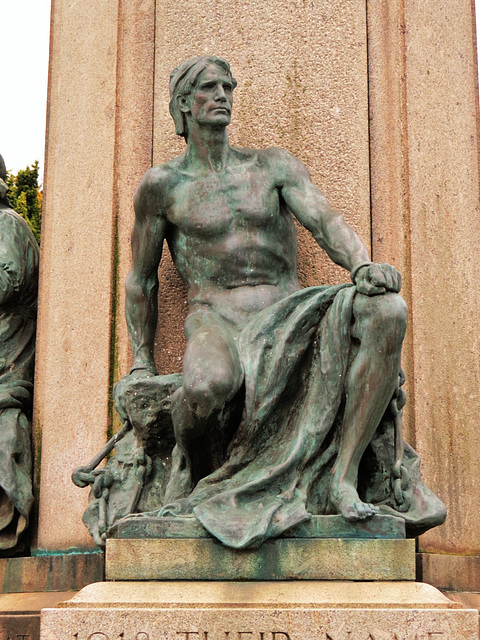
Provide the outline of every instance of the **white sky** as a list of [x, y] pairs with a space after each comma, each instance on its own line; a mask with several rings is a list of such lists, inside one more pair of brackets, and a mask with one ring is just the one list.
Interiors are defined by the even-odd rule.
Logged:
[[40, 165], [40, 176], [43, 177], [43, 163], [45, 140], [46, 100], [47, 86], [50, 19], [50, 0], [0, 0], [0, 56], [2, 72], [2, 84], [0, 106], [0, 154], [4, 157], [7, 169], [16, 172], [39, 159]]
[[[49, 34], [50, 20], [50, 0], [0, 0], [0, 59], [2, 63], [2, 98], [0, 102], [0, 152], [4, 158], [8, 169], [15, 172], [38, 159], [40, 163], [40, 176], [43, 176], [43, 163], [45, 139], [46, 99], [48, 69]], [[477, 34], [480, 29], [480, 0], [475, 0], [477, 9]]]

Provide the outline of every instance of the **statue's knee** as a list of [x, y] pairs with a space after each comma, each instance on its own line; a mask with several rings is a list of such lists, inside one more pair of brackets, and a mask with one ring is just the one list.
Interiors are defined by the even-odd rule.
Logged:
[[386, 322], [394, 326], [402, 332], [402, 337], [404, 334], [406, 329], [408, 317], [408, 308], [403, 298], [399, 295], [395, 293], [388, 293], [381, 297], [385, 298], [385, 307], [383, 314]]
[[389, 293], [371, 297], [361, 296], [362, 299], [358, 301], [356, 308], [356, 317], [360, 334], [372, 333], [377, 341], [385, 340], [395, 345], [400, 344], [403, 340], [407, 326], [408, 310], [405, 302], [401, 296], [395, 293]]
[[189, 406], [190, 410], [196, 418], [203, 419], [222, 409], [225, 405], [235, 394], [237, 390], [234, 381], [226, 371], [224, 376], [207, 377], [200, 379], [192, 380], [184, 384], [184, 390], [185, 398]]

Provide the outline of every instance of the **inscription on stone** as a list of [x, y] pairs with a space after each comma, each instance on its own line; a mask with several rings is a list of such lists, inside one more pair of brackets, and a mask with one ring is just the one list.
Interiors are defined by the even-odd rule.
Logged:
[[[302, 640], [295, 636], [295, 632], [277, 631], [230, 630], [210, 632], [211, 631], [180, 630], [170, 635], [164, 633], [151, 635], [145, 631], [141, 631], [131, 634], [121, 633], [110, 635], [100, 631], [95, 631], [86, 636], [78, 633], [73, 633], [73, 640]], [[360, 633], [350, 630], [339, 633], [326, 631], [319, 629], [317, 636], [318, 640], [428, 640], [433, 639], [437, 640], [448, 639], [444, 631], [425, 631], [421, 633], [410, 634], [402, 632], [376, 630], [369, 633]], [[29, 635], [18, 635], [6, 638], [6, 640], [30, 640]]]
[[25, 615], [19, 614], [21, 615], [0, 615], [0, 640], [39, 640], [40, 636], [40, 621], [39, 616], [30, 614]]

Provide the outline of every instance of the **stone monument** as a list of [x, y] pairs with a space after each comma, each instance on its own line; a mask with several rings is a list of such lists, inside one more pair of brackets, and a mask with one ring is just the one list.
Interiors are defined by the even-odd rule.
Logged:
[[[199, 53], [217, 52], [229, 60], [239, 81], [230, 141], [234, 147], [277, 147], [288, 149], [308, 167], [314, 181], [355, 230], [375, 262], [393, 264], [402, 274], [402, 293], [410, 312], [402, 359], [409, 401], [404, 409], [405, 438], [421, 456], [424, 482], [444, 501], [450, 514], [444, 524], [418, 537], [419, 576], [441, 588], [479, 592], [479, 482], [478, 382], [480, 371], [478, 325], [480, 252], [477, 95], [475, 24], [469, 0], [418, 3], [395, 0], [388, 3], [311, 0], [298, 2], [220, 0], [213, 8], [208, 2], [94, 0], [86, 7], [84, 3], [56, 3], [53, 14], [42, 247], [34, 409], [36, 456], [35, 486], [38, 493], [38, 520], [33, 529], [31, 564], [73, 562], [78, 577], [86, 560], [91, 581], [99, 578], [103, 559], [82, 520], [89, 494], [71, 483], [71, 469], [91, 459], [120, 428], [111, 400], [111, 389], [133, 363], [124, 316], [124, 283], [131, 266], [129, 236], [133, 220], [132, 195], [145, 170], [181, 154], [184, 142], [174, 134], [168, 109], [168, 74], [179, 62]], [[159, 279], [162, 294], [155, 350], [161, 373], [179, 373], [185, 345], [182, 329], [187, 307], [185, 290], [165, 248]], [[297, 224], [299, 242], [298, 269], [302, 287], [347, 282], [350, 275], [321, 252], [310, 233]], [[42, 580], [24, 586], [42, 590]]]
[[[151, 637], [159, 636], [196, 638], [201, 637], [230, 637], [234, 635], [239, 638], [245, 635], [263, 638], [283, 638], [307, 637], [312, 634], [321, 637], [352, 637], [352, 633], [363, 634], [366, 638], [371, 637], [376, 638], [413, 637], [417, 636], [432, 637], [438, 636], [451, 637], [466, 637], [471, 638], [476, 637], [476, 621], [474, 613], [451, 609], [452, 605], [446, 604], [445, 600], [441, 601], [438, 595], [430, 592], [427, 597], [426, 589], [418, 589], [411, 581], [409, 585], [400, 585], [403, 590], [394, 594], [389, 586], [368, 583], [368, 585], [356, 584], [329, 585], [334, 587], [339, 585], [340, 589], [335, 592], [329, 590], [325, 583], [314, 582], [310, 583], [296, 583], [300, 590], [296, 592], [293, 588], [296, 584], [288, 583], [288, 594], [285, 585], [278, 585], [274, 584], [269, 586], [264, 583], [260, 584], [256, 583], [245, 584], [225, 583], [205, 585], [200, 585], [191, 581], [187, 588], [185, 584], [177, 586], [176, 584], [163, 582], [152, 585], [137, 584], [134, 589], [132, 583], [124, 584], [112, 583], [93, 587], [84, 592], [66, 606], [55, 611], [48, 611], [44, 613], [44, 619], [43, 632], [45, 637], [63, 637], [71, 635], [78, 638], [85, 637], [97, 638], [116, 637], [117, 632], [122, 638], [128, 636], [145, 638], [147, 634]], [[128, 84], [129, 72], [135, 68], [135, 86], [138, 87], [139, 75], [143, 78], [144, 72], [153, 68], [160, 77], [159, 67], [160, 62], [167, 59], [166, 50], [173, 51], [172, 43], [174, 39], [168, 37], [168, 30], [176, 27], [178, 23], [176, 21], [179, 15], [185, 23], [184, 7], [179, 7], [177, 11], [173, 3], [144, 3], [141, 7], [146, 9], [142, 16], [148, 14], [148, 7], [155, 5], [157, 10], [158, 22], [153, 24], [158, 24], [156, 46], [155, 50], [158, 54], [157, 66], [145, 64], [144, 47], [135, 47], [137, 43], [144, 42], [139, 38], [130, 38], [141, 20], [128, 20], [132, 10], [127, 3], [107, 3], [105, 7], [107, 23], [112, 16], [116, 16], [117, 4], [120, 12], [118, 15], [119, 23], [123, 28], [113, 28], [109, 31], [102, 30], [102, 38], [98, 40], [101, 45], [105, 44], [105, 50], [117, 52], [116, 65], [111, 66], [115, 69], [114, 76], [118, 83], [112, 92], [112, 83], [104, 83], [105, 77], [111, 78], [111, 68], [103, 62], [108, 62], [109, 58], [100, 56], [95, 51], [95, 75], [85, 77], [90, 77], [92, 86], [97, 84], [102, 87], [102, 102], [105, 98], [104, 109], [99, 109], [97, 104], [94, 105], [95, 121], [96, 130], [106, 135], [101, 140], [106, 142], [101, 147], [101, 153], [105, 152], [106, 162], [101, 164], [97, 162], [95, 169], [101, 170], [102, 174], [108, 173], [110, 165], [108, 153], [119, 140], [116, 136], [120, 136], [120, 142], [124, 145], [129, 129], [120, 126], [122, 122], [128, 115], [128, 108], [132, 107], [135, 100], [127, 101], [127, 108], [125, 112], [125, 102], [121, 101], [126, 97], [126, 93], [122, 93]], [[302, 9], [325, 22], [325, 29], [321, 30], [323, 44], [326, 35], [328, 36], [330, 26], [328, 21], [333, 11], [337, 11], [341, 18], [349, 12], [348, 16], [349, 20], [344, 22], [351, 28], [351, 33], [341, 29], [342, 46], [332, 49], [335, 60], [339, 53], [344, 50], [348, 51], [349, 63], [351, 58], [355, 58], [354, 62], [359, 60], [359, 67], [366, 70], [366, 65], [360, 63], [365, 62], [365, 48], [362, 49], [362, 44], [365, 33], [365, 7], [348, 3], [312, 3], [306, 3]], [[236, 550], [226, 547], [211, 537], [200, 537], [200, 533], [204, 536], [209, 535], [198, 531], [195, 518], [190, 518], [192, 535], [190, 540], [180, 540], [184, 543], [183, 548], [185, 552], [183, 556], [179, 552], [178, 539], [174, 540], [178, 562], [188, 562], [195, 553], [197, 549], [201, 548], [203, 543], [208, 543], [210, 547], [220, 548], [227, 553], [231, 553], [230, 558], [236, 563], [240, 556], [247, 559], [257, 555], [265, 549], [269, 551], [272, 550], [272, 545], [279, 543], [285, 549], [290, 545], [291, 539], [287, 537], [281, 537], [273, 539], [268, 539], [262, 543], [259, 549], [244, 549]], [[134, 503], [137, 495], [136, 487], [143, 485], [142, 476], [149, 476], [148, 446], [144, 446], [142, 451], [142, 447], [130, 448], [126, 447], [126, 453], [119, 471], [127, 473], [130, 464], [136, 473], [131, 478], [134, 490], [130, 492], [130, 505]], [[57, 548], [61, 544], [66, 545], [65, 541], [78, 540], [83, 540], [80, 534], [76, 533], [73, 526], [67, 530], [51, 527], [50, 521], [47, 516], [48, 500], [43, 500], [43, 513], [41, 517], [40, 540], [46, 545]], [[360, 86], [364, 93], [354, 94], [346, 90], [349, 95], [360, 96], [360, 109], [354, 112], [368, 114], [368, 110], [361, 111], [362, 105], [365, 106], [364, 96], [368, 93], [372, 100], [379, 96], [379, 92], [374, 84], [383, 75], [372, 72], [371, 85], [365, 83], [365, 79], [361, 80], [361, 73], [355, 76], [359, 78], [359, 83], [364, 83]], [[111, 503], [109, 496], [113, 496], [114, 483], [110, 485], [110, 481], [104, 484], [101, 478], [94, 489], [102, 500], [98, 502], [98, 507], [102, 509], [102, 517], [107, 516]], [[115, 175], [115, 184], [120, 185], [116, 194], [120, 193], [120, 200], [124, 195], [123, 190], [126, 183], [119, 178], [128, 173], [126, 168], [128, 164], [122, 154], [126, 153], [126, 148], [134, 150], [133, 146], [123, 148], [115, 158], [115, 171], [119, 171]], [[368, 10], [369, 30], [368, 28], [369, 46], [372, 57], [370, 69], [378, 71], [374, 64], [375, 60], [375, 40], [370, 41], [371, 35], [375, 33], [375, 19], [378, 13], [374, 4], [368, 4]], [[291, 91], [297, 91], [295, 98], [301, 97], [298, 93], [302, 87], [303, 69], [294, 66], [292, 69], [288, 69], [287, 79], [291, 87]], [[54, 414], [58, 416], [58, 408], [50, 402], [51, 395], [46, 394], [40, 397], [38, 406], [42, 408], [42, 421]], [[178, 377], [167, 382], [170, 386], [167, 390], [163, 407], [164, 412], [167, 416], [171, 413], [170, 397], [182, 384]], [[167, 129], [156, 126], [154, 129], [156, 138], [154, 143], [156, 159], [164, 162], [168, 156], [162, 158], [163, 148], [159, 140]], [[138, 58], [144, 64], [132, 64], [130, 68], [127, 64], [127, 77], [121, 72], [125, 70], [125, 60], [131, 60], [128, 53], [130, 45], [136, 50], [142, 49], [142, 56]], [[63, 25], [62, 19], [65, 15], [70, 21], [69, 25], [73, 24], [74, 18], [79, 10], [78, 5], [65, 7], [66, 14], [57, 15], [57, 25]], [[166, 417], [164, 423], [155, 417], [152, 419], [153, 431], [163, 429], [162, 424], [166, 425], [166, 432], [170, 434], [170, 446], [176, 443], [171, 434], [175, 435], [167, 423], [171, 419]], [[58, 46], [67, 40], [75, 47], [75, 40], [70, 37], [66, 39], [67, 29], [63, 33], [57, 29], [56, 51], [65, 55], [67, 50]], [[214, 40], [210, 29], [206, 29], [204, 21], [197, 22], [205, 33], [205, 40], [199, 40], [202, 44], [201, 51], [208, 51], [207, 40], [211, 49], [211, 44]], [[72, 123], [66, 128], [57, 127], [53, 133], [58, 137], [67, 137], [72, 134], [76, 124], [75, 118]], [[89, 384], [93, 376], [83, 377], [76, 376], [74, 380], [82, 380], [73, 390], [73, 394], [78, 393], [80, 398], [84, 399], [88, 396], [80, 392], [80, 386]], [[42, 469], [43, 479], [43, 496], [48, 495], [50, 485], [48, 481], [50, 467], [47, 463]], [[115, 90], [121, 99], [112, 102], [117, 110], [115, 113], [116, 119], [109, 120], [108, 101], [112, 94], [115, 96]], [[194, 19], [197, 11], [203, 18], [204, 14], [196, 3], [192, 3], [192, 13], [189, 17], [189, 25], [194, 32], [196, 23]], [[281, 33], [282, 35], [278, 40], [284, 54], [285, 47], [291, 45], [288, 36], [291, 31], [276, 31], [275, 34]], [[126, 543], [128, 548], [130, 541], [119, 539], [107, 539], [107, 566], [109, 561], [108, 556], [117, 543]], [[228, 36], [229, 48], [237, 32], [228, 31], [228, 21], [222, 24], [222, 37]], [[379, 158], [373, 158], [372, 181], [373, 194], [377, 194], [375, 190], [378, 185], [379, 175], [376, 171], [374, 162]], [[87, 425], [99, 424], [90, 415], [93, 408], [99, 404], [91, 401], [92, 396], [88, 395], [90, 401], [88, 408], [89, 420]], [[51, 172], [50, 193], [55, 197], [55, 187], [58, 183], [58, 174]], [[419, 95], [412, 91], [409, 95], [409, 108], [419, 104]], [[414, 45], [409, 48], [409, 65], [413, 55], [414, 62], [420, 58], [418, 50]], [[366, 546], [372, 541], [366, 540], [353, 541], [362, 543], [362, 547], [357, 546], [357, 558], [365, 552]], [[412, 44], [411, 40], [415, 37], [414, 23], [410, 22], [406, 37], [409, 39], [408, 44]], [[425, 438], [432, 433], [422, 423], [417, 427], [425, 430], [424, 440], [418, 438], [415, 445], [424, 444]], [[406, 542], [402, 540], [387, 540], [373, 540], [375, 548], [380, 548], [384, 543], [397, 542]], [[243, 20], [238, 21], [239, 15], [235, 14], [234, 26], [240, 34], [240, 29], [246, 26]], [[84, 51], [85, 56], [77, 56], [77, 59], [82, 59], [82, 66], [90, 62], [89, 51], [87, 47]], [[382, 252], [378, 251], [380, 246], [376, 231], [371, 243], [375, 245], [375, 251], [377, 255]], [[53, 441], [45, 436], [44, 440], [45, 448], [45, 459], [48, 460], [48, 448]], [[308, 28], [300, 32], [306, 36], [306, 48], [311, 48]], [[132, 565], [138, 556], [134, 553], [136, 545], [130, 545], [130, 552]], [[159, 540], [138, 540], [133, 542], [149, 543], [152, 550]], [[130, 98], [134, 96], [140, 100], [146, 94], [136, 91], [129, 94]], [[98, 373], [107, 377], [108, 367], [98, 367]], [[407, 285], [406, 292], [409, 297], [409, 271], [402, 269], [406, 276]], [[95, 24], [90, 21], [88, 26], [89, 33], [96, 33]], [[151, 505], [144, 505], [139, 502], [136, 510], [148, 510]], [[89, 108], [92, 103], [89, 99], [80, 103], [82, 108]], [[249, 38], [253, 38], [255, 33], [254, 29], [245, 29], [244, 33], [247, 33]], [[329, 112], [333, 119], [338, 111], [334, 108], [339, 106], [334, 104]], [[220, 14], [219, 21], [224, 15], [223, 10], [227, 5], [220, 3], [219, 8]], [[375, 128], [377, 123], [373, 121], [372, 128], [372, 136], [378, 135], [378, 128]], [[365, 520], [364, 523], [373, 522], [377, 518], [382, 516], [373, 515]], [[415, 289], [415, 299], [417, 306], [424, 310]], [[118, 48], [111, 47], [112, 38], [118, 37]], [[418, 149], [411, 146], [412, 157], [418, 158]], [[85, 431], [81, 431], [81, 445], [87, 442]], [[53, 83], [58, 82], [60, 87], [62, 78], [58, 79], [58, 76], [52, 75]], [[148, 390], [144, 397], [145, 401], [143, 408], [147, 408], [149, 395]], [[155, 84], [155, 91], [160, 92], [161, 83], [159, 79]], [[58, 122], [58, 113], [52, 112], [52, 122]], [[309, 629], [302, 625], [309, 619], [313, 626]], [[158, 550], [152, 554], [150, 559], [157, 560], [159, 555]], [[298, 17], [295, 13], [294, 20], [294, 28], [298, 28]], [[85, 127], [83, 118], [79, 118], [82, 122], [82, 131], [74, 130], [81, 135]], [[247, 10], [245, 13], [248, 19], [256, 12]], [[352, 47], [342, 47], [345, 40], [352, 43]], [[49, 319], [57, 323], [58, 316], [49, 315]], [[317, 48], [313, 56], [314, 61], [320, 57]], [[128, 432], [120, 443], [132, 436], [132, 432]], [[284, 145], [296, 152], [296, 155], [300, 155], [294, 146]], [[297, 530], [302, 527], [306, 527], [309, 523], [297, 524]], [[152, 109], [145, 108], [142, 113], [153, 113]], [[295, 38], [295, 44], [301, 47], [300, 38]], [[141, 165], [142, 171], [150, 165], [146, 162]], [[425, 451], [430, 451], [428, 447], [423, 446], [422, 455], [425, 456]], [[92, 197], [92, 192], [86, 189], [87, 198]], [[140, 414], [143, 407], [139, 402], [137, 408]], [[192, 33], [193, 42], [197, 42], [196, 33]], [[409, 125], [413, 124], [410, 110], [409, 112]], [[377, 152], [379, 146], [372, 145], [373, 152]], [[78, 173], [75, 184], [75, 193], [78, 188]], [[334, 20], [336, 30], [335, 33], [339, 32], [338, 23]], [[415, 385], [419, 379], [421, 385], [423, 378], [415, 377]], [[412, 233], [415, 235], [417, 227], [412, 225]], [[328, 518], [333, 517], [343, 518], [343, 516], [326, 516], [319, 517]], [[212, 19], [212, 24], [216, 25], [216, 14]], [[158, 100], [155, 105], [156, 110], [162, 101]], [[162, 37], [169, 43], [167, 48], [163, 42]], [[268, 15], [262, 5], [262, 15]], [[250, 62], [247, 55], [245, 57], [245, 65]], [[112, 471], [111, 479], [115, 483], [115, 475]], [[164, 473], [164, 487], [167, 481], [166, 473]], [[114, 128], [115, 136], [108, 137]], [[340, 82], [344, 82], [344, 76], [340, 74]], [[382, 597], [377, 597], [382, 589], [384, 589]], [[186, 54], [191, 55], [194, 51], [186, 50]], [[408, 175], [412, 174], [413, 160]], [[365, 193], [370, 194], [369, 186], [365, 189]], [[416, 326], [421, 325], [416, 315]], [[410, 571], [409, 580], [413, 578], [413, 571]], [[313, 588], [310, 594], [306, 593], [309, 587]], [[324, 557], [328, 555], [328, 547], [326, 547]], [[343, 68], [350, 69], [352, 65], [348, 64]], [[79, 175], [82, 171], [83, 166], [79, 165]], [[178, 516], [172, 520], [178, 521], [182, 519]], [[128, 409], [128, 397], [124, 408]], [[72, 101], [76, 110], [79, 105]], [[151, 523], [147, 526], [156, 527], [155, 523]], [[98, 352], [97, 339], [94, 346]], [[414, 186], [412, 181], [412, 193], [415, 193]], [[127, 29], [125, 25], [131, 25], [132, 29]], [[364, 206], [368, 198], [361, 201]], [[405, 219], [401, 217], [401, 223], [405, 224]], [[432, 281], [433, 287], [439, 280]], [[88, 456], [77, 457], [77, 459], [84, 459]], [[368, 610], [375, 598], [372, 609]], [[250, 9], [254, 9], [253, 4], [249, 4]], [[315, 33], [319, 32], [317, 28], [315, 22]], [[303, 138], [299, 141], [299, 145], [303, 144]], [[147, 153], [149, 163], [151, 153]], [[388, 189], [382, 193], [392, 193]], [[120, 210], [112, 207], [112, 212]], [[96, 215], [95, 224], [100, 219]], [[305, 542], [311, 542], [311, 538], [307, 538]], [[110, 246], [115, 247], [115, 243], [107, 244]], [[156, 460], [151, 457], [153, 466]], [[368, 136], [361, 139], [369, 141]], [[188, 547], [191, 555], [186, 554]], [[288, 9], [294, 6], [288, 3]], [[369, 163], [361, 165], [367, 168]], [[68, 181], [68, 175], [62, 177]], [[282, 536], [288, 536], [288, 530]], [[417, 211], [413, 208], [412, 216]], [[429, 484], [433, 483], [430, 475]], [[339, 624], [335, 629], [332, 624]], [[75, 86], [73, 85], [72, 89], [75, 94]], [[361, 132], [365, 133], [366, 129], [364, 127]], [[45, 342], [42, 347], [45, 353]], [[116, 23], [112, 20], [112, 24], [116, 27]], [[102, 287], [98, 287], [98, 291], [102, 291]], [[75, 404], [73, 396], [71, 404]], [[81, 405], [77, 401], [76, 408]], [[168, 439], [164, 438], [160, 441], [164, 442]], [[427, 473], [433, 473], [428, 471], [429, 467], [427, 464]], [[276, 587], [282, 589], [281, 594]], [[246, 52], [242, 49], [241, 56]], [[77, 254], [80, 253], [76, 244]], [[177, 59], [183, 59], [178, 54]], [[296, 121], [296, 131], [298, 126], [298, 121]], [[112, 265], [117, 264], [112, 259]], [[102, 477], [99, 472], [96, 477]], [[161, 497], [159, 503], [163, 506]], [[172, 521], [169, 526], [175, 526]], [[206, 531], [201, 524], [201, 530]], [[387, 122], [391, 128], [391, 121]], [[84, 172], [85, 179], [88, 172]], [[413, 283], [417, 287], [417, 280]], [[199, 535], [196, 540], [194, 534]], [[424, 592], [420, 598], [420, 591]], [[347, 620], [354, 627], [348, 625]], [[315, 9], [310, 12], [311, 6]], [[262, 22], [262, 31], [265, 26]], [[158, 119], [155, 119], [156, 124], [158, 125]], [[274, 592], [270, 591], [273, 585]], [[351, 607], [355, 608], [353, 614]], [[149, 83], [146, 79], [145, 86]], [[95, 375], [96, 368], [92, 371]], [[107, 421], [102, 421], [103, 426]], [[349, 15], [355, 11], [355, 15]], [[90, 15], [86, 15], [87, 21]], [[384, 156], [382, 162], [386, 162]], [[357, 167], [358, 163], [352, 163]], [[322, 180], [316, 180], [320, 184]], [[107, 180], [101, 184], [107, 184]], [[377, 205], [376, 199], [373, 205]], [[385, 257], [385, 261], [391, 261]], [[138, 520], [144, 521], [144, 517]], [[146, 528], [140, 523], [140, 527]], [[395, 609], [389, 609], [393, 605]], [[346, 613], [343, 609], [349, 609]], [[102, 305], [105, 300], [101, 299]], [[73, 348], [76, 343], [72, 342]], [[134, 524], [128, 525], [133, 528]], [[115, 304], [113, 309], [117, 310]], [[412, 16], [409, 14], [409, 21]], [[416, 201], [412, 200], [415, 206]], [[320, 4], [325, 4], [321, 8]], [[389, 18], [393, 17], [389, 13]], [[326, 108], [330, 108], [327, 103]], [[120, 143], [118, 148], [122, 148]], [[368, 148], [366, 148], [364, 144], [362, 149]], [[112, 229], [116, 228], [112, 224]], [[95, 236], [95, 240], [100, 236]], [[89, 237], [89, 242], [93, 241]], [[86, 348], [82, 344], [82, 349]], [[432, 468], [430, 459], [430, 469]], [[357, 524], [351, 526], [361, 526]], [[329, 181], [324, 182], [328, 185]], [[380, 258], [379, 262], [384, 261]], [[362, 618], [363, 623], [359, 622]], [[145, 148], [149, 146], [146, 143]], [[368, 176], [368, 167], [366, 172]], [[161, 153], [158, 151], [162, 148]], [[388, 120], [380, 120], [383, 122]], [[88, 465], [91, 467], [96, 465]], [[79, 495], [78, 491], [75, 495]], [[156, 113], [155, 118], [158, 118]]]
[[[187, 150], [181, 157], [148, 171], [137, 190], [132, 269], [127, 282], [127, 316], [134, 355], [133, 369], [115, 388], [116, 404], [125, 425], [89, 464], [74, 471], [77, 485], [92, 485], [92, 499], [85, 519], [98, 543], [107, 538], [107, 582], [91, 585], [67, 602], [42, 614], [42, 639], [110, 640], [114, 638], [149, 638], [294, 640], [302, 638], [392, 640], [439, 637], [478, 640], [477, 612], [464, 610], [427, 585], [414, 583], [413, 542], [402, 538], [443, 522], [446, 508], [421, 482], [418, 455], [403, 442], [401, 414], [405, 401], [399, 355], [405, 329], [405, 306], [398, 294], [401, 276], [388, 264], [373, 264], [358, 237], [311, 182], [304, 166], [291, 155], [278, 149], [255, 150], [231, 148], [226, 135], [235, 83], [226, 60], [210, 56], [194, 58], [176, 68], [171, 77], [171, 110], [179, 132], [187, 139]], [[188, 289], [187, 344], [182, 374], [159, 377], [153, 357], [158, 285], [157, 272], [164, 237]], [[292, 214], [299, 218], [330, 257], [351, 272], [352, 284], [301, 289], [296, 276], [296, 248]], [[102, 470], [96, 467], [115, 446], [118, 454]]]

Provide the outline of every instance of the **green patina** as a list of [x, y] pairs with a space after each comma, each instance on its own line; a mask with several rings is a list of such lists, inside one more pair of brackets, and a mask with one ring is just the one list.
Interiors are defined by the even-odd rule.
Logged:
[[32, 549], [31, 552], [32, 557], [56, 557], [60, 556], [83, 555], [90, 555], [95, 554], [102, 553], [102, 549], [88, 549], [73, 547], [63, 550], [53, 550], [37, 548]]

